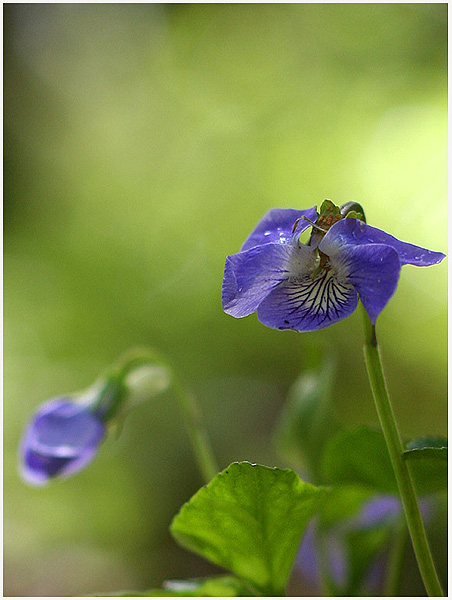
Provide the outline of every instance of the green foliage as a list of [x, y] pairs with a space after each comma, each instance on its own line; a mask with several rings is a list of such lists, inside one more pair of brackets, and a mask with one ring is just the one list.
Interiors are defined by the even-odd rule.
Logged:
[[[389, 493], [398, 495], [397, 485], [382, 431], [365, 427], [361, 427], [351, 431], [340, 432], [329, 441], [325, 448], [325, 452], [322, 458], [322, 475], [325, 482], [332, 483], [349, 483], [360, 484], [378, 493]], [[417, 492], [421, 495], [447, 489], [447, 465], [446, 461], [429, 458], [417, 461], [412, 461], [411, 470]]]
[[[362, 510], [366, 502], [372, 499], [379, 503], [378, 495], [389, 494], [398, 497], [398, 489], [382, 431], [366, 427], [341, 431], [332, 413], [331, 398], [334, 380], [334, 369], [331, 361], [317, 353], [303, 374], [290, 389], [275, 438], [283, 454], [294, 464], [301, 464], [316, 482], [323, 485], [333, 485], [327, 501], [323, 503], [315, 522], [315, 545], [319, 554], [321, 575], [324, 594], [334, 596], [359, 596], [374, 595], [377, 588], [370, 586], [369, 573], [378, 560], [395, 545], [405, 538], [404, 523], [395, 512], [378, 521], [367, 521]], [[403, 457], [411, 462], [410, 467], [418, 494], [422, 495], [447, 489], [447, 440], [443, 438], [423, 438], [409, 443]], [[401, 541], [399, 552], [403, 555], [404, 549]]]
[[322, 461], [322, 475], [324, 480], [330, 483], [357, 483], [376, 491], [386, 493], [398, 493], [389, 456], [382, 433], [378, 430], [365, 427], [350, 431], [342, 431], [332, 438], [326, 446]]
[[[110, 436], [102, 453], [86, 472], [43, 493], [39, 489], [26, 493], [16, 473], [17, 444], [24, 423], [37, 403], [51, 391], [80, 388], [111, 358], [137, 342], [161, 348], [201, 394], [208, 424], [226, 456], [245, 457], [267, 464], [278, 464], [268, 444], [262, 444], [262, 432], [273, 417], [280, 388], [292, 380], [311, 335], [339, 348], [341, 379], [334, 398], [346, 427], [373, 419], [373, 407], [360, 399], [361, 330], [357, 315], [318, 334], [297, 335], [266, 330], [253, 317], [241, 323], [224, 317], [218, 297], [225, 254], [239, 248], [252, 223], [270, 207], [307, 207], [321, 202], [325, 195], [344, 203], [349, 198], [363, 199], [370, 221], [405, 239], [440, 250], [447, 244], [447, 127], [447, 4], [311, 4], [284, 5], [124, 4], [5, 4], [5, 290], [4, 511], [5, 595], [28, 597], [39, 589], [42, 596], [82, 596], [91, 590], [132, 588], [134, 581], [163, 581], [167, 564], [173, 573], [182, 572], [185, 558], [166, 543], [165, 525], [200, 479], [173, 401], [149, 404], [130, 416], [118, 443]], [[433, 268], [420, 274], [412, 267], [387, 308], [379, 330], [392, 363], [388, 375], [412, 431], [445, 431], [447, 344], [446, 270]], [[432, 398], [438, 398], [438, 411], [429, 410]], [[340, 501], [330, 508], [340, 517]], [[155, 561], [150, 548], [160, 549]]]
[[365, 575], [369, 567], [377, 556], [385, 547], [391, 536], [394, 532], [394, 523], [385, 523], [376, 527], [365, 529], [359, 529], [348, 531], [344, 541], [347, 549], [348, 565], [348, 576], [345, 590], [343, 588], [338, 595], [347, 596], [358, 596], [365, 595], [366, 589]]
[[448, 461], [448, 439], [441, 437], [427, 437], [410, 441], [407, 445], [407, 450], [404, 451], [403, 456], [404, 458], [409, 460], [414, 459], [434, 459]]
[[325, 496], [325, 490], [303, 482], [293, 470], [273, 468], [242, 462], [232, 464], [198, 492], [182, 508], [171, 524], [171, 533], [182, 546], [227, 569], [249, 582], [260, 595], [284, 595], [285, 586], [306, 525], [319, 506], [319, 501]]
[[328, 438], [337, 431], [338, 426], [333, 414], [331, 398], [335, 372], [335, 365], [333, 360], [317, 349], [313, 348], [309, 355], [309, 363], [307, 369], [295, 382], [290, 389], [275, 432], [275, 441], [282, 453], [286, 456], [296, 465], [300, 464], [310, 472], [314, 479], [318, 480], [319, 459]]
[[337, 485], [331, 488], [327, 502], [323, 503], [318, 515], [318, 520], [320, 528], [326, 531], [339, 523], [352, 517], [356, 514], [366, 500], [368, 500], [374, 495], [372, 491], [361, 485], [356, 484], [354, 485]]
[[[383, 523], [377, 527], [365, 528], [353, 524], [365, 502], [372, 498], [372, 492], [361, 486], [338, 486], [333, 488], [327, 502], [322, 505], [317, 521], [317, 539], [318, 549], [324, 557], [322, 568], [323, 581], [329, 596], [345, 596], [366, 595], [365, 583], [363, 577], [370, 565], [389, 538], [394, 523]], [[343, 564], [343, 574], [340, 578], [332, 572], [331, 562], [335, 558], [325, 559], [339, 546]]]
[[120, 592], [114, 596], [138, 596], [169, 597], [173, 596], [210, 597], [234, 597], [243, 596], [247, 597], [251, 595], [250, 591], [240, 579], [230, 576], [220, 576], [216, 577], [204, 578], [181, 581], [178, 580], [165, 582], [162, 589], [153, 589], [140, 592]]

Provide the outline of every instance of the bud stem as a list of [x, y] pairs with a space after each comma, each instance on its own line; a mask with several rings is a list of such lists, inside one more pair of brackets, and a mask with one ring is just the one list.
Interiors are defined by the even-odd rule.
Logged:
[[147, 349], [129, 352], [117, 362], [117, 378], [122, 381], [133, 371], [145, 365], [158, 365], [164, 367], [168, 373], [173, 391], [179, 402], [189, 437], [198, 466], [205, 482], [209, 483], [219, 471], [207, 434], [202, 424], [199, 408], [195, 398], [183, 385], [167, 362], [155, 352]]
[[187, 391], [173, 372], [171, 377], [173, 389], [180, 403], [186, 426], [197, 462], [205, 483], [209, 483], [217, 474], [220, 470], [216, 462], [207, 433], [201, 423], [200, 410], [195, 398], [191, 393]]

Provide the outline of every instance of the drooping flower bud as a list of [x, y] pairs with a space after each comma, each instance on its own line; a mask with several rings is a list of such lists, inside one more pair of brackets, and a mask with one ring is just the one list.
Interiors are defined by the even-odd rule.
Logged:
[[[126, 413], [122, 409], [132, 401], [132, 405], [136, 404], [137, 395], [134, 387], [138, 387], [138, 396], [150, 398], [165, 390], [170, 384], [169, 370], [162, 364], [157, 364], [151, 355], [131, 353], [125, 360], [119, 361], [111, 373], [101, 378], [94, 386], [82, 393], [53, 398], [40, 406], [27, 425], [20, 444], [20, 473], [25, 482], [38, 486], [46, 485], [50, 480], [58, 476], [67, 477], [81, 470], [93, 460], [101, 443], [105, 437], [108, 423]], [[141, 372], [139, 385], [135, 376]]]
[[82, 469], [93, 460], [100, 444], [105, 436], [106, 428], [104, 422], [100, 416], [92, 411], [89, 404], [78, 404], [70, 397], [57, 397], [41, 405], [30, 421], [23, 435], [20, 447], [20, 457], [21, 461], [20, 470], [22, 478], [31, 485], [46, 485], [50, 479], [60, 475], [67, 477]]

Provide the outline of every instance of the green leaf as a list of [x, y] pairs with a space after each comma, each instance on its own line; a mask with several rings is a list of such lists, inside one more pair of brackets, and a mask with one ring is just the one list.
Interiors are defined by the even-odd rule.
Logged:
[[446, 438], [438, 437], [427, 437], [410, 441], [407, 445], [407, 449], [403, 453], [403, 457], [406, 459], [434, 459], [448, 461], [448, 441]]
[[337, 431], [338, 426], [333, 414], [333, 410], [330, 402], [332, 393], [335, 370], [335, 366], [332, 358], [326, 358], [317, 348], [315, 352], [310, 352], [311, 364], [305, 373], [299, 377], [289, 390], [288, 397], [275, 432], [275, 442], [282, 452], [293, 464], [302, 466], [308, 469], [314, 479], [318, 478], [319, 457], [328, 438]]
[[382, 524], [372, 528], [353, 531], [348, 531], [344, 540], [347, 550], [349, 574], [346, 590], [342, 590], [342, 596], [358, 596], [369, 595], [367, 588], [366, 575], [377, 557], [387, 550], [391, 538], [397, 529], [393, 522], [392, 524]]
[[[377, 492], [389, 493], [398, 495], [398, 489], [382, 431], [360, 426], [357, 430], [341, 432], [332, 438], [326, 446], [322, 461], [322, 475], [325, 482], [330, 484], [337, 483], [345, 484], [350, 483], [363, 485]], [[447, 489], [447, 462], [429, 459], [421, 461], [412, 461], [410, 468], [417, 493], [423, 495]]]
[[333, 437], [326, 446], [322, 461], [322, 474], [324, 481], [328, 483], [355, 484], [360, 484], [377, 491], [388, 493], [397, 493], [397, 487], [385, 441], [381, 431], [365, 427], [361, 427], [355, 430], [340, 432]]
[[191, 500], [183, 506], [172, 522], [170, 530], [175, 539], [184, 547], [225, 568], [248, 581], [262, 595], [284, 595], [285, 585], [303, 533], [308, 522], [327, 491], [303, 482], [294, 471], [268, 467], [242, 462], [232, 464], [193, 496]]
[[370, 499], [374, 496], [374, 491], [367, 488], [361, 485], [336, 485], [331, 490], [328, 497], [328, 502], [322, 503], [318, 516], [318, 522], [321, 529], [328, 529], [354, 516], [361, 508], [364, 502]]
[[202, 597], [248, 597], [252, 595], [242, 580], [231, 576], [221, 576], [188, 580], [177, 580], [165, 582], [162, 589], [151, 589], [143, 592], [129, 591], [125, 591], [114, 594], [114, 596], [167, 597], [181, 596]]

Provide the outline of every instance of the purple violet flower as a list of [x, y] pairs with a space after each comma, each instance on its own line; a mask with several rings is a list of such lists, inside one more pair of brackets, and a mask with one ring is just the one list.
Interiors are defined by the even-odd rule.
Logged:
[[24, 480], [31, 485], [42, 486], [48, 483], [50, 479], [60, 475], [66, 477], [70, 476], [83, 468], [95, 457], [98, 447], [105, 435], [105, 424], [90, 404], [78, 404], [65, 397], [57, 397], [40, 406], [30, 421], [23, 435], [20, 446], [21, 474]]
[[[241, 251], [226, 258], [222, 292], [223, 309], [229, 315], [240, 318], [255, 312], [262, 323], [272, 328], [311, 331], [326, 327], [350, 315], [356, 308], [359, 297], [373, 324], [395, 291], [401, 268], [404, 264], [428, 266], [441, 262], [446, 255], [398, 240], [385, 232], [366, 224], [361, 213], [341, 210], [328, 200], [322, 204], [319, 215], [314, 207], [306, 210], [272, 209], [261, 220], [242, 246]], [[312, 225], [313, 231], [307, 244], [300, 243], [300, 234]]]

